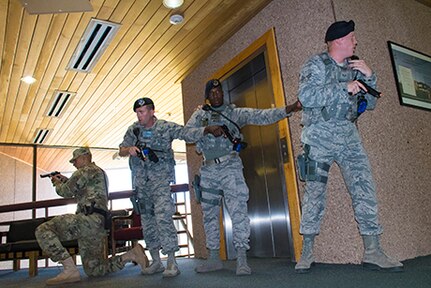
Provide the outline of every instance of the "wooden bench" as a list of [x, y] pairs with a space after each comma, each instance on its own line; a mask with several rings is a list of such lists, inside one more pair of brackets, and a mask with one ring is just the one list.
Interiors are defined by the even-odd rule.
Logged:
[[[17, 272], [20, 268], [20, 260], [25, 259], [29, 259], [29, 276], [32, 277], [36, 276], [38, 272], [38, 265], [37, 261], [40, 259], [46, 259], [49, 257], [43, 253], [35, 237], [35, 231], [38, 226], [50, 218], [38, 218], [36, 219], [32, 219], [13, 221], [9, 223], [9, 231], [5, 232], [1, 232], [0, 249], [0, 261], [13, 261], [13, 270]], [[72, 241], [66, 241], [62, 243], [72, 256], [75, 258], [78, 253], [78, 245], [76, 240]], [[2, 241], [6, 239], [4, 243]]]

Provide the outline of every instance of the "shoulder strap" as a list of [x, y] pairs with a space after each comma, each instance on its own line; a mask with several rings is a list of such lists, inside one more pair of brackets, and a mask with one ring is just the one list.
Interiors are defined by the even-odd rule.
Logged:
[[322, 53], [319, 55], [325, 65], [325, 70], [327, 66], [331, 64], [331, 59], [330, 61], [329, 57], [327, 53]]
[[[237, 123], [236, 123], [228, 117], [222, 113], [214, 109], [210, 106], [208, 106], [211, 111], [216, 113], [218, 114], [227, 120], [234, 125], [238, 130], [240, 134], [241, 130], [241, 129]], [[235, 106], [234, 104], [230, 104], [226, 107], [228, 107], [228, 109], [233, 110], [233, 109]]]

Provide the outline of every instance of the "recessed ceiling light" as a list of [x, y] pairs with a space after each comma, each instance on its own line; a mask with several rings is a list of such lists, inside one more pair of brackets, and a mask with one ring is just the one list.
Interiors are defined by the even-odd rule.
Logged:
[[22, 77], [21, 80], [22, 81], [27, 84], [32, 84], [37, 81], [36, 80], [34, 77], [30, 76], [24, 76], [26, 77]]
[[163, 0], [163, 5], [168, 8], [173, 9], [179, 8], [184, 2], [183, 0]]

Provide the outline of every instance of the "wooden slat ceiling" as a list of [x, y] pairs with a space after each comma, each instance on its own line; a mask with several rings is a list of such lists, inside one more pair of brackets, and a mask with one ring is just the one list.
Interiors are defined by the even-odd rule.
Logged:
[[[151, 97], [156, 105], [156, 115], [160, 118], [184, 124], [180, 82], [184, 77], [272, 0], [185, 0], [183, 6], [177, 10], [185, 19], [181, 25], [170, 25], [169, 18], [174, 11], [164, 7], [161, 0], [90, 0], [94, 11], [79, 13], [66, 13], [30, 15], [23, 7], [19, 0], [0, 0], [0, 143], [32, 143], [38, 128], [52, 130], [43, 145], [104, 147], [117, 148], [127, 128], [136, 118], [131, 106], [138, 97]], [[91, 18], [122, 24], [119, 30], [93, 69], [88, 73], [65, 70]], [[56, 118], [45, 116], [54, 94], [58, 90], [76, 93], [61, 117]], [[31, 75], [38, 80], [30, 85], [19, 80], [26, 75]], [[176, 152], [185, 152], [184, 143], [177, 141], [174, 146]]]

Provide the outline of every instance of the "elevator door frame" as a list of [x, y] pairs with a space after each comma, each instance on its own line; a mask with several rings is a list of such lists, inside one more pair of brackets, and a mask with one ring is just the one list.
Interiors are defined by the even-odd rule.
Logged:
[[[275, 107], [283, 107], [286, 105], [277, 50], [276, 45], [275, 32], [274, 28], [272, 28], [229, 62], [223, 67], [213, 74], [210, 78], [224, 79], [242, 67], [248, 62], [262, 52], [266, 52], [267, 58], [267, 69], [270, 83], [274, 97]], [[278, 130], [280, 139], [286, 138], [287, 145], [287, 162], [283, 163], [284, 169], [285, 180], [287, 191], [287, 195], [293, 250], [295, 259], [299, 259], [302, 246], [302, 238], [299, 233], [300, 217], [300, 205], [297, 181], [295, 165], [292, 148], [288, 120], [287, 118], [278, 122]], [[226, 246], [224, 242], [225, 236], [221, 228], [221, 257], [226, 260]]]

